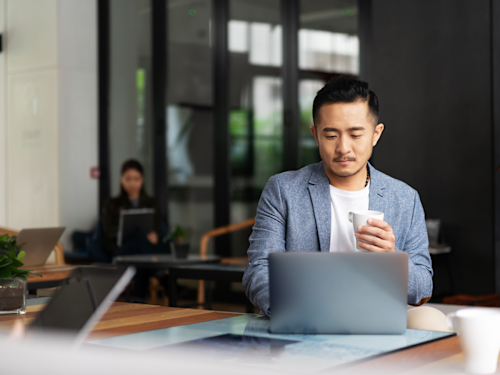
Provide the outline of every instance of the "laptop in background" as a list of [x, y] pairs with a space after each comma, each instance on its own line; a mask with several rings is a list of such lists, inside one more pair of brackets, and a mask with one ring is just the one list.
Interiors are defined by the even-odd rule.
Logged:
[[82, 267], [75, 270], [71, 275], [67, 284], [62, 286], [58, 292], [53, 296], [45, 308], [37, 316], [28, 329], [28, 333], [63, 333], [74, 337], [72, 341], [76, 344], [83, 342], [93, 328], [130, 282], [135, 273], [135, 267], [128, 267], [111, 268], [97, 267]]
[[270, 297], [271, 308], [270, 331], [274, 333], [319, 334], [404, 334], [406, 329], [408, 271], [408, 254], [400, 252], [396, 253], [287, 253], [271, 253], [269, 257]]
[[53, 228], [22, 229], [17, 236], [17, 243], [20, 244], [25, 243], [22, 250], [26, 252], [25, 258], [23, 259], [24, 267], [32, 267], [44, 265], [63, 233], [66, 227], [55, 227]]
[[119, 229], [117, 239], [117, 246], [120, 247], [127, 241], [141, 236], [145, 236], [153, 230], [154, 218], [155, 210], [150, 208], [144, 208], [142, 209], [135, 209], [121, 210], [120, 212]]

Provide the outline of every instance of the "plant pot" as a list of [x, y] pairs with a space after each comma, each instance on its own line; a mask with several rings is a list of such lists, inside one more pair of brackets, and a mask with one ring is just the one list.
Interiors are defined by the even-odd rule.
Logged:
[[189, 245], [188, 243], [178, 244], [171, 242], [171, 246], [172, 252], [175, 258], [178, 259], [185, 259], [188, 257], [189, 251]]
[[19, 279], [0, 279], [0, 314], [26, 314], [26, 306], [25, 302], [26, 296], [26, 289], [27, 285], [26, 281]]

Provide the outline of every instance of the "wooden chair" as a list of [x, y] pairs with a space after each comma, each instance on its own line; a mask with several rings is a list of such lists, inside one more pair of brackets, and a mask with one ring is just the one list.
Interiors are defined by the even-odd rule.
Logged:
[[[54, 248], [55, 256], [55, 264], [58, 265], [64, 265], [65, 263], [63, 246], [61, 242], [58, 242]], [[19, 235], [17, 234], [20, 232], [9, 228], [0, 227], [0, 235], [7, 234], [10, 236], [16, 235], [15, 236]]]
[[[251, 218], [242, 222], [232, 224], [214, 229], [207, 232], [203, 235], [200, 241], [200, 255], [203, 256], [207, 255], [207, 249], [208, 243], [210, 239], [218, 236], [226, 234], [245, 228], [253, 226], [255, 223], [255, 218]], [[203, 306], [205, 301], [205, 284], [203, 280], [200, 280], [198, 284], [198, 293], [197, 302], [200, 309]], [[227, 264], [232, 264], [236, 263], [241, 264], [246, 264], [249, 260], [246, 258], [222, 258], [220, 263]]]

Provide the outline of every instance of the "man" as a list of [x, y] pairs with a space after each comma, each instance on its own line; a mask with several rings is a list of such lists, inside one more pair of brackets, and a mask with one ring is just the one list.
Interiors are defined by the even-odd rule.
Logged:
[[[350, 76], [340, 76], [332, 79], [318, 92], [313, 104], [313, 124], [311, 131], [317, 143], [322, 161], [305, 167], [299, 170], [281, 173], [270, 178], [261, 196], [248, 252], [249, 262], [243, 278], [243, 284], [247, 295], [253, 304], [269, 316], [272, 310], [269, 299], [268, 257], [271, 252], [307, 252], [320, 251], [324, 252], [355, 251], [356, 241], [365, 251], [378, 252], [405, 251], [409, 257], [408, 304], [420, 305], [428, 301], [432, 293], [432, 268], [428, 248], [428, 241], [423, 208], [417, 192], [407, 185], [376, 170], [368, 161], [384, 129], [384, 125], [378, 122], [379, 105], [375, 93], [369, 90], [367, 83]], [[384, 212], [384, 220], [371, 219], [370, 226], [359, 227], [356, 236], [352, 225], [348, 220], [348, 212], [367, 209]]]

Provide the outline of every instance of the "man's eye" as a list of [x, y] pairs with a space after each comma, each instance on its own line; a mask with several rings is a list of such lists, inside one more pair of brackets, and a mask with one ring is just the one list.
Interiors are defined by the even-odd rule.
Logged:
[[338, 137], [335, 135], [329, 135], [325, 136], [327, 139], [332, 139]]
[[363, 135], [352, 135], [353, 138], [359, 138]]

